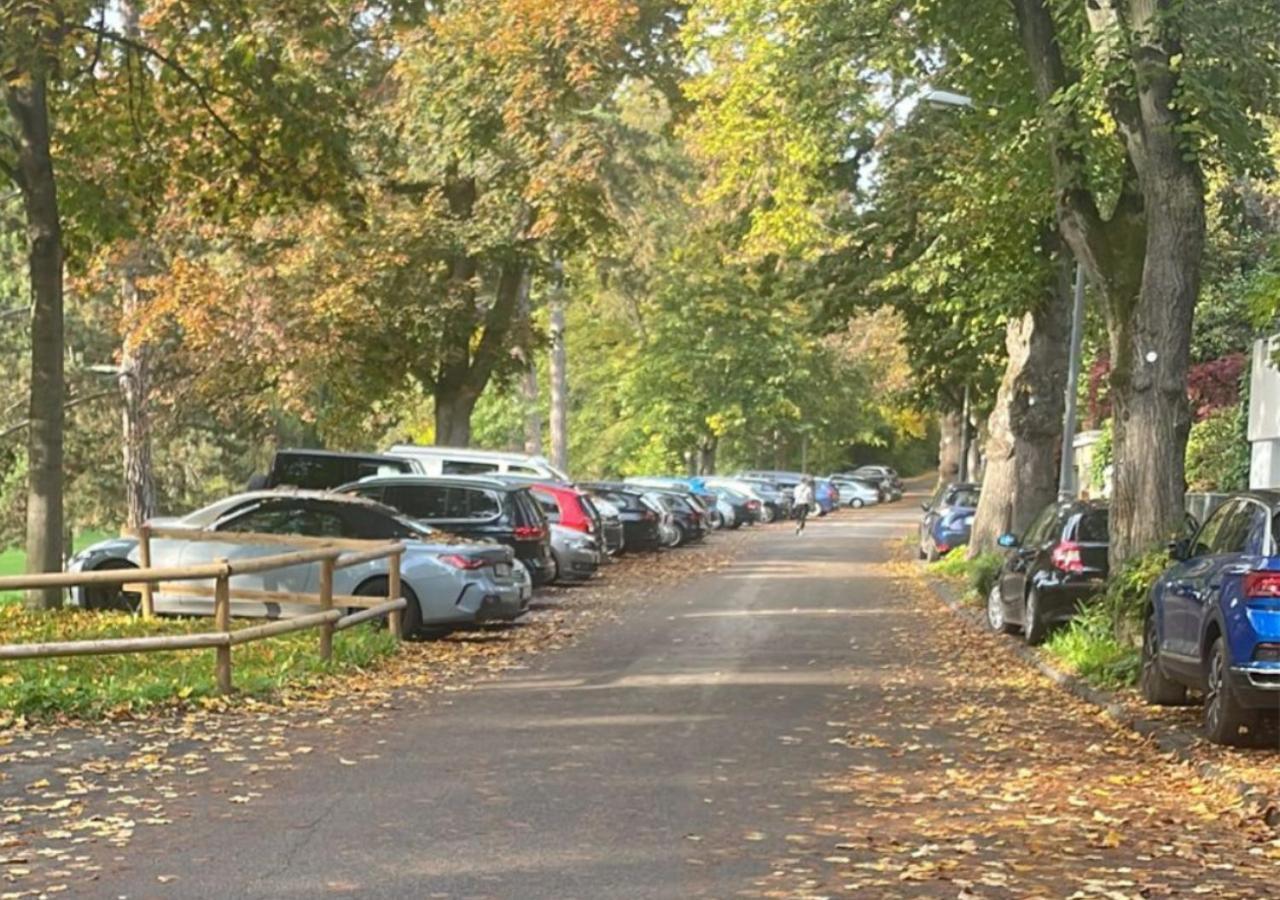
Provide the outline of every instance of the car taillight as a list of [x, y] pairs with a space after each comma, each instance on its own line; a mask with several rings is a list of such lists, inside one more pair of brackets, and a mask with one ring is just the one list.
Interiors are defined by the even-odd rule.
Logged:
[[464, 556], [460, 554], [440, 554], [437, 559], [458, 569], [467, 570], [474, 570], [482, 568], [487, 565], [487, 561], [481, 558]]
[[1055, 567], [1064, 572], [1077, 573], [1084, 571], [1084, 567], [1080, 545], [1070, 541], [1061, 541], [1051, 550], [1051, 560]]
[[750, 509], [758, 509], [761, 505], [759, 501], [755, 500], [749, 500], [746, 506]]
[[1243, 581], [1244, 594], [1246, 598], [1280, 598], [1280, 572], [1267, 572], [1255, 571], [1247, 574]]
[[514, 531], [514, 535], [517, 540], [541, 540], [546, 534], [543, 528], [536, 526], [517, 526]]
[[642, 514], [642, 519], [647, 522], [650, 521], [656, 521], [658, 517], [656, 513], [650, 510], [645, 510]]

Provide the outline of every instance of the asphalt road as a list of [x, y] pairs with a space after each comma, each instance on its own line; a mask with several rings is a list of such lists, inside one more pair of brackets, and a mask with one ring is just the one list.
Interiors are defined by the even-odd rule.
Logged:
[[[299, 897], [329, 894], [369, 897], [670, 898], [754, 895], [810, 810], [832, 801], [813, 786], [825, 775], [840, 772], [852, 690], [874, 686], [884, 666], [902, 653], [900, 630], [910, 616], [894, 606], [888, 576], [878, 564], [917, 515], [911, 502], [814, 521], [802, 537], [783, 527], [751, 536], [733, 565], [691, 580], [596, 628], [573, 647], [534, 659], [530, 666], [461, 692], [433, 695], [366, 730], [339, 732], [249, 805], [229, 810], [225, 797], [195, 793], [177, 802], [181, 824], [151, 831], [102, 870], [93, 893], [110, 897]], [[377, 760], [352, 766], [364, 754]]]

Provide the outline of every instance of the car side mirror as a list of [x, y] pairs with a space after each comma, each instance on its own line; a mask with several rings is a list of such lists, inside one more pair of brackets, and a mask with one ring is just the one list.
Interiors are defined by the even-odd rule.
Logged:
[[1191, 555], [1190, 539], [1183, 538], [1169, 542], [1167, 546], [1170, 557], [1175, 560], [1180, 561], [1188, 559]]
[[931, 508], [930, 504], [926, 500], [920, 504], [923, 511], [929, 512]]
[[1020, 542], [1016, 535], [1009, 533], [1004, 533], [997, 538], [997, 543], [1000, 547], [1008, 549], [1014, 549], [1020, 546]]

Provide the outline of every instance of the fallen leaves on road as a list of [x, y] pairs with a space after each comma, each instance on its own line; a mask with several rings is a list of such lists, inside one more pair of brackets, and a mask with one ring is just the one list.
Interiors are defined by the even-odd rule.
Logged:
[[[41, 896], [81, 885], [88, 893], [97, 874], [148, 828], [163, 827], [190, 817], [199, 796], [219, 795], [239, 813], [271, 787], [274, 774], [313, 763], [323, 747], [344, 733], [357, 730], [373, 735], [407, 706], [420, 707], [425, 693], [464, 691], [480, 681], [521, 666], [534, 654], [567, 646], [590, 628], [619, 615], [625, 607], [685, 579], [727, 565], [747, 538], [744, 533], [729, 533], [701, 545], [666, 554], [623, 557], [586, 585], [546, 590], [535, 596], [531, 613], [519, 624], [458, 633], [442, 640], [410, 643], [373, 669], [345, 673], [307, 688], [290, 689], [266, 700], [244, 697], [205, 700], [143, 717], [88, 724], [28, 725], [0, 733], [0, 900]], [[353, 759], [332, 754], [342, 766], [377, 765], [376, 751]], [[157, 880], [164, 885], [178, 876], [162, 875]]]
[[993, 637], [961, 624], [907, 570], [895, 571], [899, 603], [910, 610], [910, 626], [894, 629], [898, 654], [862, 660], [879, 672], [850, 691], [858, 729], [842, 735], [849, 769], [824, 783], [820, 814], [806, 818], [813, 845], [794, 845], [763, 887], [767, 896], [794, 898], [845, 897], [1047, 898], [1274, 897], [1280, 893], [1280, 837], [1235, 796], [1070, 696], [1001, 647]]

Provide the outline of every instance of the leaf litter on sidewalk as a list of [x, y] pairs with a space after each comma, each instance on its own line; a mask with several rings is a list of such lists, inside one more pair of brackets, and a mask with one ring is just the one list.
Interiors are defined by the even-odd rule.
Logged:
[[[1193, 769], [1069, 695], [987, 635], [957, 621], [908, 569], [891, 567], [904, 618], [894, 618], [893, 640], [900, 653], [875, 659], [882, 672], [874, 688], [859, 685], [853, 697], [856, 727], [833, 741], [847, 747], [847, 770], [820, 783], [824, 797], [813, 814], [800, 818], [810, 841], [794, 844], [759, 888], [768, 897], [1109, 898], [1113, 900], [1167, 897], [1261, 898], [1280, 896], [1280, 837], [1230, 789], [1201, 779]], [[1260, 751], [1274, 767], [1276, 755]]]
[[[620, 616], [627, 606], [683, 580], [727, 565], [745, 542], [746, 534], [735, 533], [663, 556], [622, 557], [588, 585], [550, 589], [535, 596], [533, 612], [519, 624], [462, 632], [441, 640], [405, 643], [398, 654], [369, 669], [334, 677], [263, 700], [247, 697], [191, 702], [143, 716], [90, 723], [31, 724], [0, 732], [0, 900], [49, 896], [67, 891], [88, 895], [103, 866], [122, 856], [147, 829], [173, 825], [188, 816], [186, 802], [201, 796], [225, 796], [227, 816], [247, 817], [279, 773], [303, 766], [346, 732], [370, 734], [369, 752], [355, 758], [330, 754], [340, 765], [377, 764], [377, 726], [386, 724], [424, 692], [465, 690], [477, 681], [520, 667], [529, 656], [567, 646], [591, 628]], [[181, 876], [166, 875], [158, 881], [180, 896]]]

